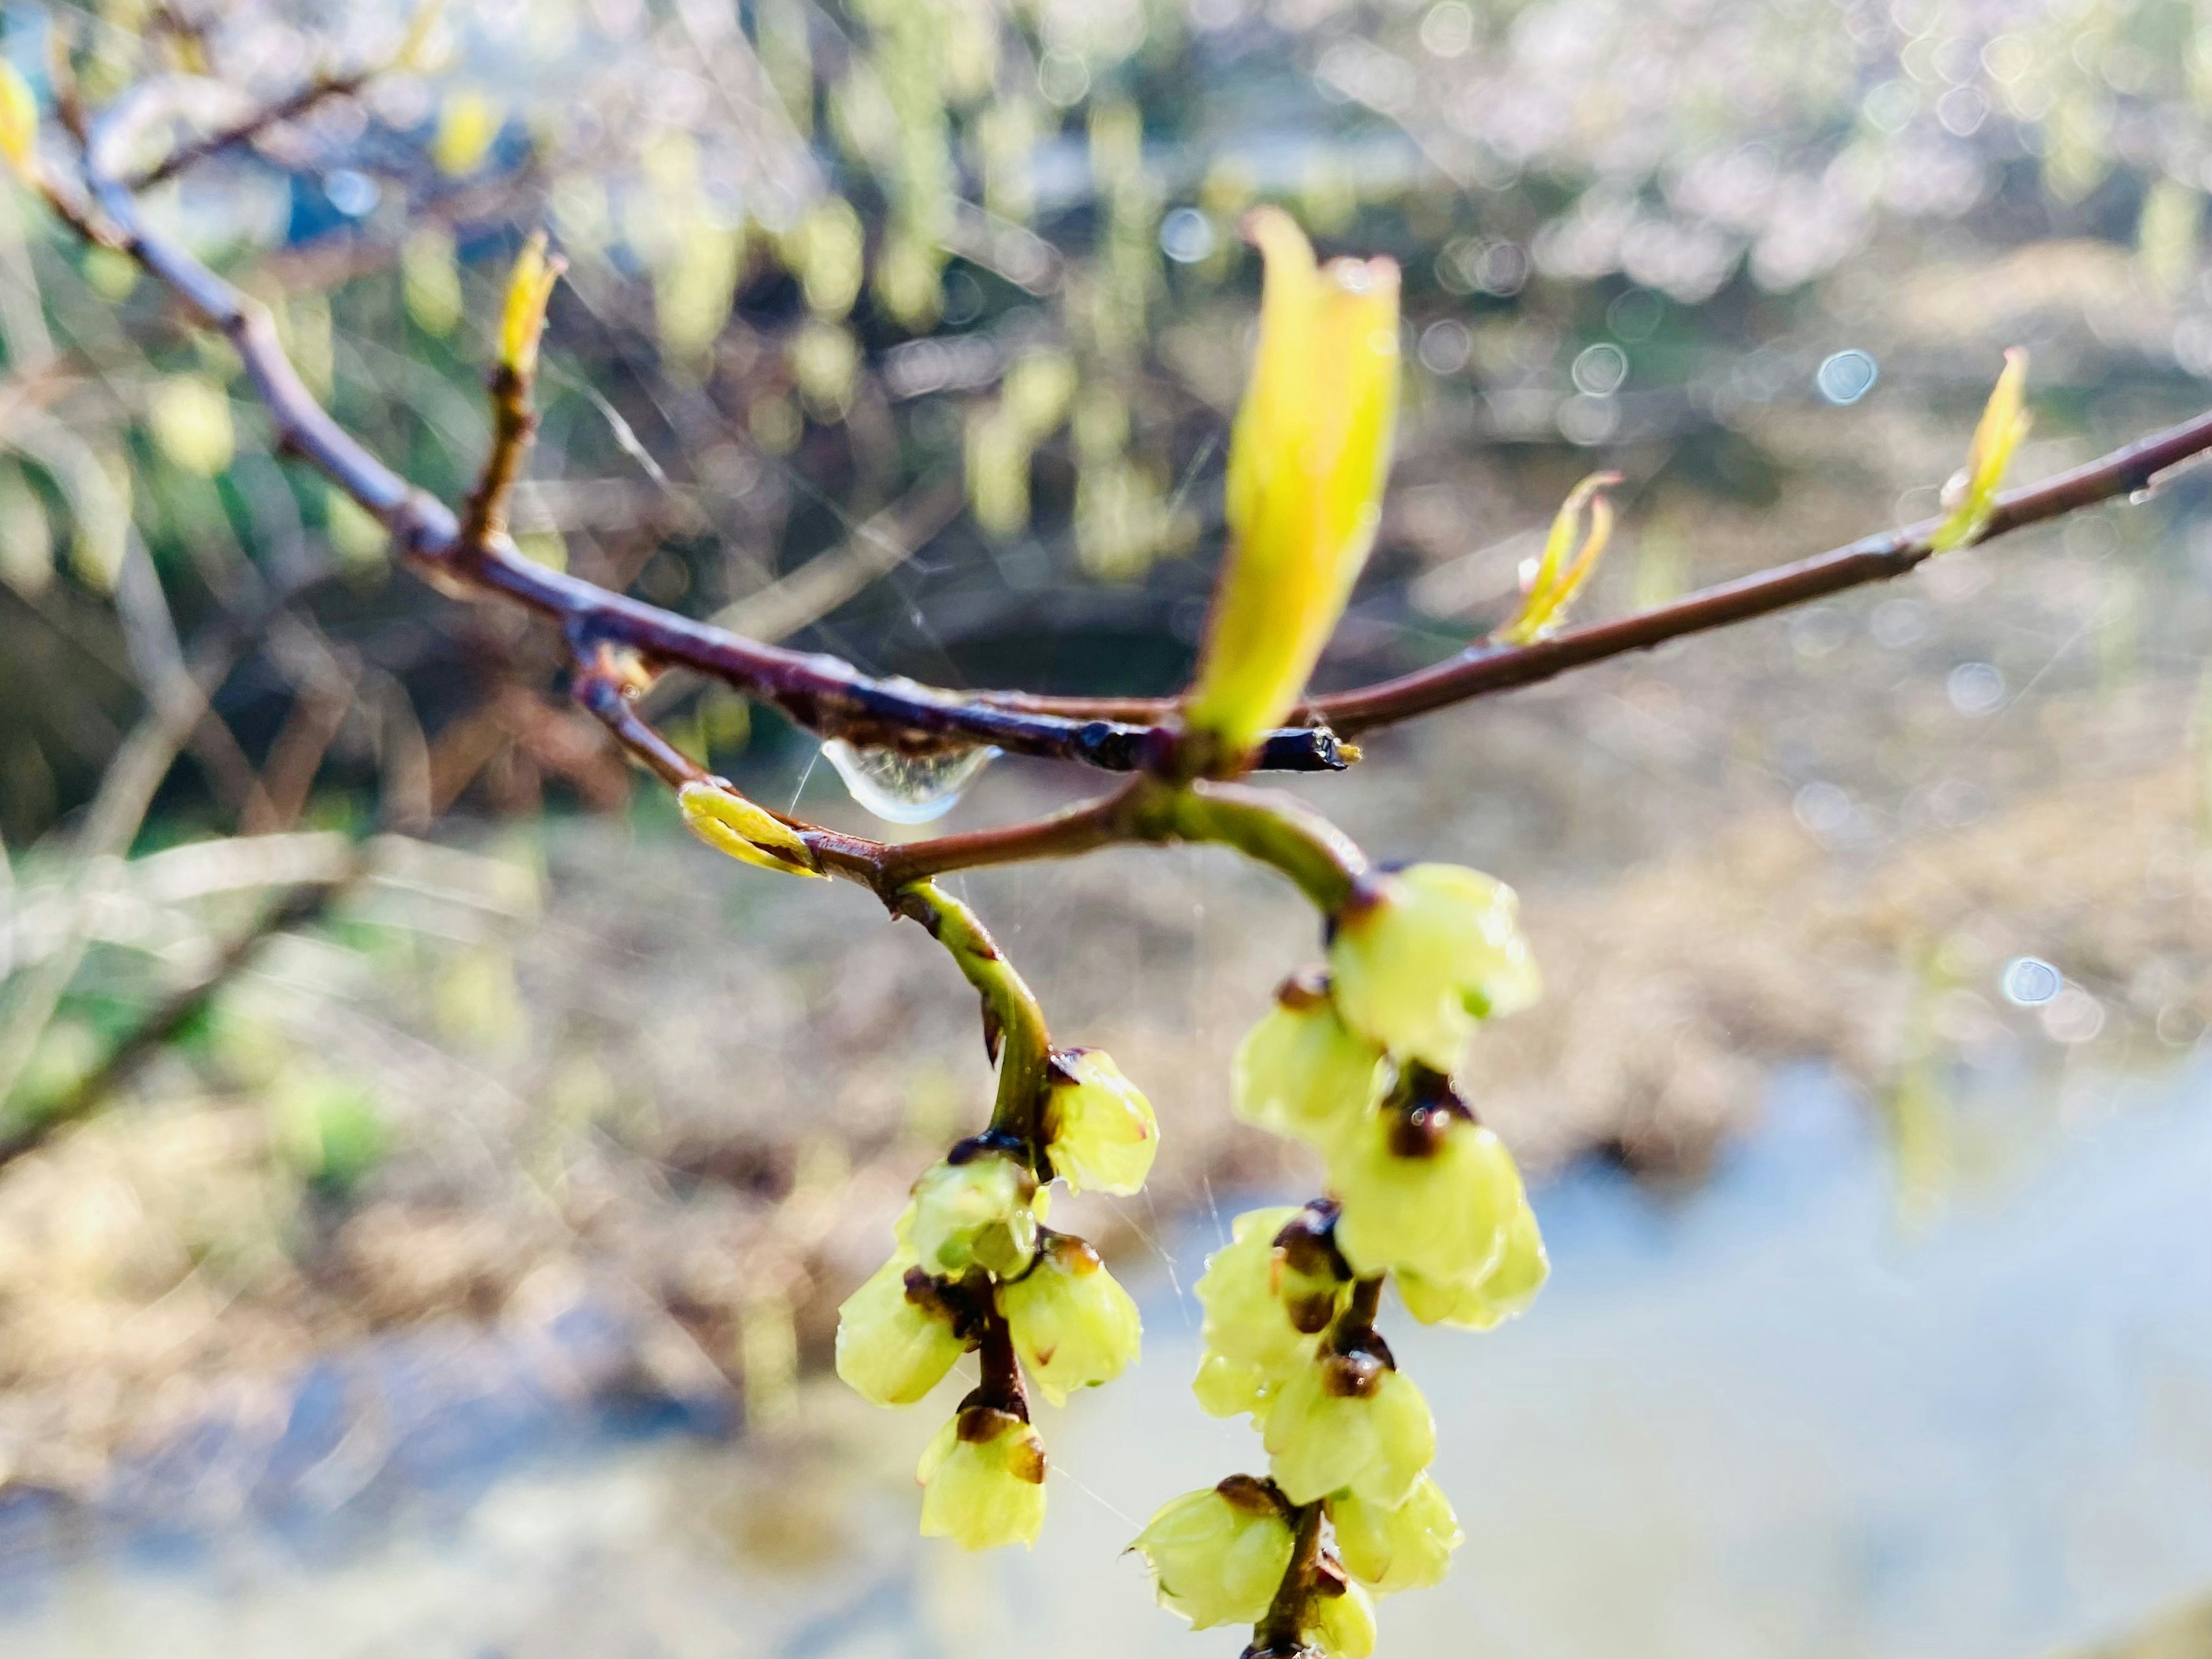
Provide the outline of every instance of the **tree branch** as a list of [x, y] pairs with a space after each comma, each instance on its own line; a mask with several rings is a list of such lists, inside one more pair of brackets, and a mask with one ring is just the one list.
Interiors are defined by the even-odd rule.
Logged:
[[204, 160], [239, 145], [252, 143], [269, 131], [305, 115], [325, 100], [355, 94], [380, 71], [375, 70], [361, 70], [340, 75], [319, 75], [284, 98], [249, 112], [234, 122], [178, 147], [161, 160], [123, 180], [125, 187], [135, 193], [160, 185]]
[[[254, 391], [274, 420], [283, 448], [323, 473], [388, 530], [401, 556], [444, 591], [463, 598], [499, 593], [563, 623], [573, 637], [628, 647], [654, 667], [674, 664], [711, 676], [775, 707], [819, 735], [921, 753], [975, 744], [1119, 771], [1139, 770], [1172, 735], [1164, 726], [1025, 714], [948, 690], [866, 676], [840, 659], [763, 645], [534, 565], [495, 532], [471, 550], [451, 507], [407, 483], [342, 428], [308, 392], [283, 352], [268, 310], [213, 272], [177, 242], [145, 222], [134, 196], [106, 162], [133, 131], [129, 100], [97, 129], [84, 162], [97, 220], [50, 186], [47, 199], [81, 233], [118, 248], [169, 289], [198, 324], [222, 333], [239, 353]], [[1278, 732], [1267, 743], [1261, 763], [1279, 770], [1336, 770], [1348, 763], [1331, 732], [1302, 728]]]

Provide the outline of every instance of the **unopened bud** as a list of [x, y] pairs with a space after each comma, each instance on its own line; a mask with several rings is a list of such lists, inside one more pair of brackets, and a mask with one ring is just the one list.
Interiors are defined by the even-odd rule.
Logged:
[[1340, 1558], [1347, 1571], [1378, 1595], [1426, 1587], [1440, 1583], [1449, 1571], [1450, 1556], [1464, 1536], [1445, 1494], [1431, 1476], [1424, 1474], [1417, 1480], [1403, 1502], [1392, 1509], [1346, 1492], [1329, 1499], [1329, 1513]]
[[1347, 1356], [1330, 1356], [1303, 1368], [1285, 1384], [1267, 1415], [1264, 1433], [1273, 1478], [1292, 1504], [1310, 1503], [1341, 1489], [1391, 1508], [1403, 1501], [1435, 1455], [1435, 1429], [1429, 1406], [1415, 1385], [1397, 1370], [1376, 1368], [1369, 1390], [1340, 1392]]
[[1265, 1483], [1242, 1475], [1172, 1500], [1156, 1513], [1130, 1547], [1144, 1554], [1154, 1574], [1157, 1595], [1163, 1605], [1188, 1620], [1195, 1630], [1226, 1624], [1255, 1624], [1265, 1615], [1290, 1562], [1295, 1540], [1283, 1508]]
[[1517, 921], [1517, 902], [1511, 889], [1486, 875], [1460, 866], [1425, 863], [1374, 878], [1372, 888], [1338, 918], [1330, 951], [1332, 996], [1346, 1024], [1401, 1060], [1416, 1060], [1442, 1073], [1453, 1071], [1478, 1019], [1516, 1012], [1535, 1000], [1541, 983]]
[[911, 1294], [908, 1274], [920, 1274], [913, 1251], [902, 1248], [840, 1306], [835, 1362], [839, 1376], [872, 1403], [884, 1406], [905, 1405], [921, 1400], [941, 1380], [968, 1346], [957, 1334], [948, 1310], [935, 1298]]
[[942, 1160], [920, 1176], [914, 1189], [909, 1238], [921, 1266], [934, 1276], [956, 1277], [977, 1266], [1006, 1279], [1019, 1274], [1028, 1265], [1037, 1246], [1036, 1182], [1031, 1172], [1010, 1153], [988, 1149], [959, 1161]]
[[1102, 1050], [1077, 1048], [1054, 1054], [1044, 1114], [1047, 1152], [1054, 1173], [1067, 1182], [1071, 1191], [1094, 1190], [1128, 1196], [1141, 1189], [1158, 1148], [1157, 1117], [1148, 1100], [1119, 1070], [1110, 1057]]
[[1138, 1358], [1142, 1327], [1135, 1303], [1102, 1264], [1096, 1251], [1084, 1240], [1057, 1234], [1047, 1240], [1028, 1273], [999, 1288], [998, 1301], [1019, 1357], [1048, 1400], [1059, 1406], [1073, 1390], [1110, 1382]]
[[1328, 995], [1326, 975], [1295, 977], [1279, 992], [1276, 1006], [1255, 1024], [1240, 1046], [1234, 1061], [1232, 1104], [1237, 1115], [1247, 1123], [1304, 1139], [1325, 1152], [1374, 1101], [1382, 1054], [1376, 1045], [1346, 1027]]
[[925, 1450], [917, 1468], [917, 1479], [925, 1488], [921, 1522], [922, 1535], [946, 1537], [967, 1550], [985, 1550], [1013, 1543], [1031, 1544], [1041, 1527], [1046, 1505], [1047, 1455], [1041, 1436], [1020, 1417], [988, 1407], [965, 1407], [944, 1425]]

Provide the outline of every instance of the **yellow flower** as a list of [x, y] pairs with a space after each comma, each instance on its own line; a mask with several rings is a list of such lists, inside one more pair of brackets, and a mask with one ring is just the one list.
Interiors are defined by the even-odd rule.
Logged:
[[1548, 1278], [1548, 1261], [1534, 1212], [1523, 1203], [1507, 1226], [1503, 1249], [1492, 1270], [1474, 1279], [1435, 1281], [1417, 1272], [1401, 1272], [1395, 1279], [1407, 1308], [1419, 1322], [1486, 1331], [1526, 1310]]
[[1374, 1610], [1367, 1592], [1358, 1583], [1328, 1585], [1308, 1600], [1303, 1636], [1326, 1659], [1370, 1659], [1375, 1650], [1377, 1635]]
[[[870, 1402], [883, 1406], [905, 1405], [921, 1400], [940, 1381], [968, 1346], [956, 1333], [948, 1310], [927, 1291], [927, 1277], [920, 1274], [913, 1250], [902, 1247], [840, 1306], [835, 1362], [839, 1376]], [[917, 1278], [921, 1294], [913, 1294], [908, 1274]]]
[[1262, 208], [1246, 222], [1266, 264], [1257, 350], [1231, 437], [1224, 502], [1231, 540], [1198, 674], [1184, 716], [1188, 731], [1207, 741], [1215, 768], [1231, 767], [1293, 709], [1372, 547], [1399, 397], [1398, 270], [1391, 260], [1338, 260], [1319, 269], [1306, 240], [1286, 214]]
[[686, 783], [678, 790], [678, 801], [687, 828], [702, 841], [735, 859], [765, 868], [805, 876], [823, 876], [815, 854], [801, 836], [718, 779]]
[[1028, 1273], [999, 1288], [998, 1301], [1021, 1359], [1048, 1400], [1059, 1406], [1073, 1390], [1110, 1382], [1139, 1357], [1141, 1322], [1133, 1301], [1103, 1266], [1096, 1250], [1082, 1239], [1057, 1234], [1048, 1240]]
[[1121, 1196], [1140, 1191], [1158, 1150], [1158, 1124], [1152, 1107], [1103, 1051], [1081, 1048], [1059, 1051], [1054, 1057], [1044, 1117], [1048, 1153], [1054, 1172], [1066, 1182], [1071, 1191], [1097, 1190]]
[[1288, 1565], [1295, 1541], [1280, 1504], [1263, 1482], [1240, 1474], [1170, 1501], [1158, 1511], [1130, 1547], [1146, 1556], [1156, 1579], [1156, 1594], [1163, 1605], [1188, 1620], [1195, 1630], [1226, 1624], [1255, 1624], [1265, 1615]]
[[1373, 878], [1370, 887], [1337, 917], [1329, 954], [1333, 997], [1345, 1024], [1402, 1060], [1417, 1060], [1441, 1073], [1453, 1070], [1477, 1019], [1516, 1012], [1534, 1002], [1541, 988], [1535, 965], [1517, 924], [1517, 899], [1510, 887], [1474, 870], [1442, 864], [1419, 864]]
[[1510, 1153], [1492, 1131], [1472, 1121], [1462, 1107], [1449, 1101], [1391, 1103], [1341, 1143], [1330, 1165], [1331, 1186], [1342, 1206], [1334, 1239], [1347, 1262], [1359, 1275], [1410, 1272], [1441, 1285], [1478, 1282], [1501, 1261], [1515, 1218], [1526, 1204], [1519, 1175]]
[[1046, 1505], [1047, 1455], [1041, 1437], [1021, 1418], [989, 1407], [964, 1407], [943, 1426], [923, 1453], [916, 1474], [925, 1489], [921, 1521], [922, 1535], [946, 1537], [967, 1550], [985, 1550], [1014, 1543], [1030, 1544], [1041, 1528]]
[[1349, 1493], [1338, 1493], [1328, 1502], [1338, 1553], [1346, 1570], [1378, 1595], [1435, 1585], [1447, 1576], [1451, 1555], [1464, 1537], [1447, 1498], [1431, 1477], [1423, 1474], [1404, 1501], [1395, 1508], [1384, 1508]]
[[1234, 1221], [1231, 1243], [1212, 1255], [1194, 1291], [1205, 1311], [1201, 1332], [1206, 1353], [1192, 1388], [1203, 1408], [1214, 1416], [1230, 1416], [1243, 1411], [1261, 1414], [1287, 1377], [1308, 1367], [1318, 1340], [1296, 1328], [1277, 1292], [1276, 1233], [1302, 1212], [1297, 1206], [1281, 1206], [1246, 1212]]
[[957, 1277], [976, 1265], [1005, 1279], [1022, 1273], [1035, 1253], [1037, 1232], [1036, 1177], [1018, 1159], [1003, 1152], [963, 1148], [927, 1170], [916, 1182], [908, 1218], [902, 1218], [920, 1264], [933, 1276]]
[[1325, 1152], [1345, 1129], [1358, 1121], [1374, 1099], [1381, 1054], [1375, 1046], [1345, 1026], [1329, 998], [1325, 975], [1308, 974], [1290, 980], [1278, 991], [1276, 1006], [1249, 1031], [1234, 1058], [1232, 1105], [1237, 1115], [1247, 1123], [1304, 1139]]
[[1293, 1504], [1310, 1503], [1346, 1487], [1357, 1497], [1391, 1508], [1403, 1502], [1435, 1455], [1434, 1422], [1427, 1403], [1414, 1383], [1374, 1356], [1326, 1354], [1296, 1374], [1284, 1386], [1268, 1413], [1263, 1434], [1273, 1479]]

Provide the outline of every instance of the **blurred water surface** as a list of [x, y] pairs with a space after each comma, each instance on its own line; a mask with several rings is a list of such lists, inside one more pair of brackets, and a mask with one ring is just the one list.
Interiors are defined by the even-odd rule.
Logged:
[[[1765, 1124], [1692, 1195], [1662, 1200], [1601, 1165], [1581, 1165], [1539, 1195], [1557, 1269], [1539, 1314], [1484, 1340], [1389, 1324], [1443, 1420], [1438, 1470], [1469, 1534], [1446, 1588], [1384, 1604], [1384, 1651], [1408, 1659], [1472, 1651], [1528, 1659], [1858, 1656], [1865, 1659], [1956, 1659], [2057, 1652], [2145, 1625], [2212, 1578], [2212, 1124], [2203, 1066], [2153, 1086], [2114, 1087], [2101, 1114], [2046, 1140], [2036, 1164], [1920, 1230], [1899, 1225], [1887, 1164], [1863, 1108], [1827, 1075], [1808, 1067], [1778, 1078]], [[300, 1488], [258, 1522], [196, 1534], [52, 1510], [11, 1516], [0, 1639], [11, 1659], [225, 1659], [760, 1655], [787, 1659], [1227, 1652], [1234, 1632], [1188, 1633], [1152, 1606], [1139, 1563], [1116, 1553], [1153, 1507], [1183, 1486], [1257, 1462], [1254, 1437], [1200, 1414], [1183, 1389], [1197, 1346], [1188, 1285], [1218, 1234], [1203, 1213], [1142, 1269], [1148, 1354], [1135, 1377], [1048, 1418], [1057, 1479], [1053, 1517], [1036, 1552], [969, 1559], [912, 1535], [908, 1468], [934, 1413], [872, 1413], [826, 1387], [808, 1397], [799, 1431], [719, 1441], [677, 1420], [568, 1411], [501, 1377], [496, 1356], [415, 1358], [414, 1374], [477, 1380], [469, 1407], [422, 1413], [370, 1493]], [[311, 1382], [293, 1406], [295, 1419], [327, 1410]]]

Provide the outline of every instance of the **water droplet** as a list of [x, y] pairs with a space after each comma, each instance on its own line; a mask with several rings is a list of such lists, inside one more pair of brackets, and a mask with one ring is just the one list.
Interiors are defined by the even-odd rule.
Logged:
[[988, 747], [961, 748], [915, 757], [889, 749], [859, 747], [837, 738], [823, 742], [821, 751], [837, 771], [854, 801], [880, 820], [907, 825], [933, 821], [952, 810], [969, 781], [1000, 750]]
[[2007, 1000], [2020, 1007], [2040, 1006], [2053, 1000], [2064, 987], [2063, 976], [2057, 969], [2045, 960], [2033, 957], [2021, 957], [2008, 962], [2001, 976], [2001, 989]]
[[1874, 356], [1860, 349], [1848, 349], [1828, 356], [1820, 365], [1815, 375], [1815, 386], [1823, 398], [1833, 404], [1846, 405], [1856, 403], [1872, 389], [1878, 377], [1878, 365]]

